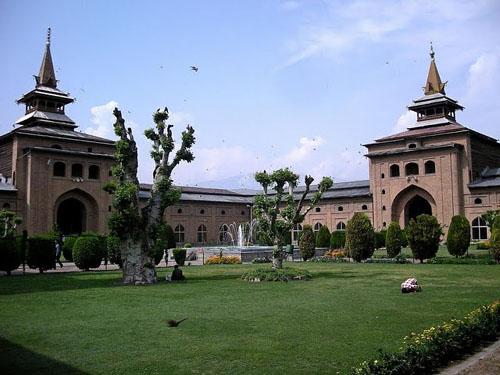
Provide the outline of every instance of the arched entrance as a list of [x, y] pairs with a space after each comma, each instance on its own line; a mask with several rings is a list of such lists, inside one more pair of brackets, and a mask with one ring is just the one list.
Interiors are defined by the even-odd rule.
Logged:
[[73, 189], [61, 195], [56, 201], [54, 207], [54, 218], [59, 230], [65, 235], [72, 234], [79, 234], [86, 231], [99, 232], [99, 211], [97, 202], [91, 195], [80, 189]]
[[401, 227], [405, 227], [409, 222], [413, 217], [413, 219], [422, 214], [436, 215], [437, 211], [437, 207], [436, 202], [430, 193], [421, 187], [414, 185], [410, 185], [399, 193], [394, 199], [391, 206], [391, 219], [394, 221], [399, 223]]
[[57, 225], [60, 231], [65, 235], [70, 234], [80, 234], [86, 230], [86, 226], [87, 216], [85, 207], [82, 202], [75, 198], [68, 198], [60, 203], [57, 212]]
[[429, 202], [424, 198], [419, 195], [417, 195], [408, 201], [405, 207], [405, 225], [407, 225], [411, 219], [415, 219], [418, 216], [422, 214], [432, 215], [432, 208]]

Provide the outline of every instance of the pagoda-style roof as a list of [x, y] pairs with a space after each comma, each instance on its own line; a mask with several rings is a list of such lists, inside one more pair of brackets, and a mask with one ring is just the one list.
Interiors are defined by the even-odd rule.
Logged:
[[463, 110], [464, 108], [463, 106], [459, 105], [457, 101], [441, 93], [433, 93], [435, 94], [425, 95], [417, 99], [413, 100], [413, 104], [409, 105], [408, 108], [413, 111], [417, 111], [420, 109], [434, 107], [437, 105], [446, 105], [451, 108], [456, 109]]

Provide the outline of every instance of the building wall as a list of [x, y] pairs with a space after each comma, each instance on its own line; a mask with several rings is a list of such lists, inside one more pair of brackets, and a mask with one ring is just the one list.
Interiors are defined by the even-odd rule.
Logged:
[[10, 139], [9, 141], [5, 141], [4, 143], [0, 144], [0, 174], [1, 174], [6, 177], [11, 177], [12, 171], [12, 155], [13, 143]]

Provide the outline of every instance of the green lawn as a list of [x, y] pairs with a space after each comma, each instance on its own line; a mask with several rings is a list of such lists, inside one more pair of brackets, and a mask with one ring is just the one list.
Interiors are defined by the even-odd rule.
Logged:
[[[417, 331], [453, 318], [460, 318], [479, 305], [489, 303], [500, 297], [500, 266], [361, 264], [321, 264], [297, 263], [296, 267], [305, 267], [313, 273], [314, 280], [306, 282], [248, 284], [238, 277], [254, 265], [184, 267], [187, 283], [173, 284], [162, 283], [147, 287], [121, 286], [119, 272], [32, 275], [0, 278], [0, 373], [69, 373], [161, 374], [194, 373], [219, 374], [344, 373], [361, 361], [373, 357], [379, 347], [393, 351], [400, 346], [403, 337], [412, 331]], [[409, 276], [417, 277], [423, 287], [423, 294], [401, 295], [398, 285]], [[190, 318], [177, 328], [167, 328], [166, 319]]]
[[[477, 244], [471, 244], [468, 251], [468, 255], [479, 256], [489, 256], [489, 250], [477, 250]], [[435, 257], [454, 257], [449, 254], [447, 247], [444, 245], [440, 245], [437, 253]], [[387, 253], [384, 247], [375, 251], [373, 256], [376, 258], [383, 258], [387, 257]], [[401, 254], [406, 256], [408, 258], [413, 258], [413, 254], [411, 248], [407, 247], [401, 250]]]

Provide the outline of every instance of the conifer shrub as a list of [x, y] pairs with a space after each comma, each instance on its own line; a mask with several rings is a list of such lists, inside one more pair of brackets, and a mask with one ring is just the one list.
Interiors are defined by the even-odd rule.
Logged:
[[408, 247], [409, 244], [408, 241], [406, 228], [401, 230], [401, 244], [402, 248], [404, 248]]
[[400, 227], [397, 222], [391, 222], [388, 228], [386, 235], [386, 244], [385, 242], [387, 254], [389, 258], [394, 258], [400, 254], [401, 250], [401, 238], [402, 232]]
[[65, 237], [62, 247], [62, 251], [64, 258], [68, 261], [73, 261], [73, 247], [78, 237], [74, 236], [67, 236], [69, 237]]
[[369, 219], [365, 214], [357, 212], [353, 216], [348, 222], [346, 228], [346, 245], [352, 258], [357, 262], [364, 260], [372, 256], [374, 251], [374, 232], [373, 227]]
[[330, 239], [331, 235], [327, 225], [322, 225], [316, 235], [316, 247], [320, 248], [324, 247], [328, 248], [330, 245]]
[[406, 229], [408, 241], [414, 257], [420, 260], [421, 264], [425, 259], [434, 258], [439, 248], [440, 239], [443, 234], [442, 228], [435, 217], [427, 214], [424, 214], [417, 216], [416, 220], [412, 219]]
[[101, 262], [105, 255], [103, 249], [102, 239], [97, 236], [85, 235], [79, 237], [76, 241], [73, 247], [73, 259], [76, 266], [80, 269], [87, 271], [91, 268], [98, 268], [101, 264]]
[[463, 256], [466, 252], [470, 244], [471, 232], [470, 225], [468, 221], [464, 216], [460, 215], [456, 215], [452, 217], [450, 226], [448, 231], [446, 244], [449, 254], [456, 257]]
[[386, 230], [382, 230], [378, 232], [374, 232], [374, 247], [375, 249], [379, 249], [385, 247], [386, 245], [386, 235], [387, 231]]
[[334, 231], [331, 233], [330, 242], [330, 248], [333, 249], [340, 249], [345, 247], [346, 238], [345, 231], [341, 231], [337, 230], [338, 231]]
[[16, 239], [14, 236], [9, 236], [4, 238], [0, 238], [0, 270], [7, 272], [7, 275], [11, 275], [11, 271], [17, 269], [21, 263], [21, 258]]
[[109, 261], [111, 264], [115, 264], [122, 268], [121, 250], [119, 237], [113, 235], [109, 235], [107, 238], [106, 249], [107, 253], [107, 257]]
[[46, 270], [50, 269], [55, 268], [55, 241], [54, 236], [50, 235], [40, 235], [38, 236], [28, 238], [28, 246], [27, 257], [26, 261], [28, 265], [31, 269], [38, 269], [41, 274]]
[[299, 243], [300, 254], [304, 261], [306, 261], [311, 258], [315, 256], [315, 241], [316, 243], [315, 235], [311, 226], [309, 225], [304, 225], [303, 227], [302, 234], [300, 238]]
[[490, 241], [491, 246], [490, 249], [490, 253], [497, 263], [500, 263], [500, 216], [497, 216], [494, 221], [492, 227], [492, 233]]
[[171, 249], [176, 247], [176, 244], [174, 232], [171, 226], [170, 225], [166, 225], [165, 228], [165, 233], [166, 245], [165, 250]]
[[184, 265], [186, 257], [186, 248], [182, 249], [177, 248], [173, 250], [174, 261], [175, 260], [177, 265], [182, 266]]

